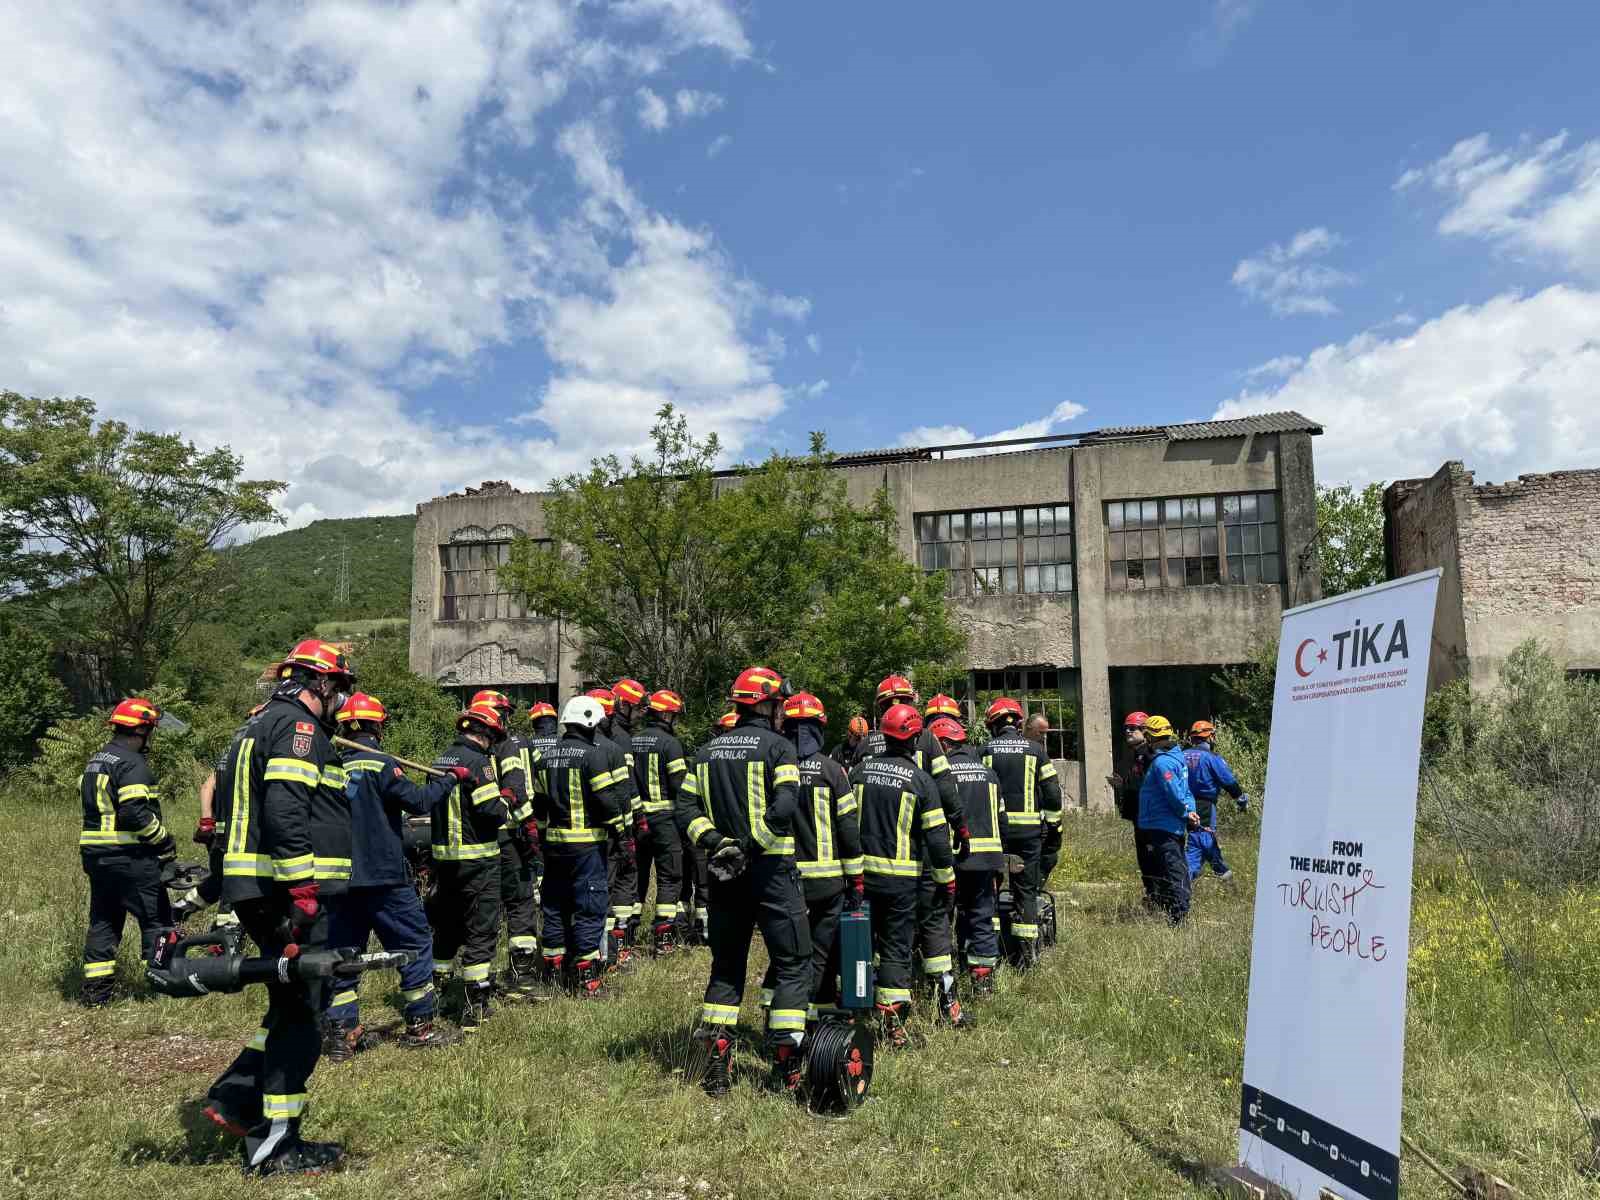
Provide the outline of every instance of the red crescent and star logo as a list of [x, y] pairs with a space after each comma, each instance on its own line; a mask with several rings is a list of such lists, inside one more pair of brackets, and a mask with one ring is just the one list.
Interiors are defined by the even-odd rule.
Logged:
[[[1294, 664], [1297, 674], [1302, 678], [1310, 676], [1318, 665], [1326, 661], [1328, 656], [1327, 651], [1321, 648], [1316, 640], [1308, 638], [1302, 641], [1295, 651]], [[1307, 647], [1316, 647], [1315, 664], [1308, 668], [1304, 663]]]

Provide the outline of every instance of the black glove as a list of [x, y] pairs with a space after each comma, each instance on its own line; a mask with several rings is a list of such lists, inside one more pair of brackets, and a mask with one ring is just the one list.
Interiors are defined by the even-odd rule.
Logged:
[[737, 842], [732, 839], [724, 838], [708, 858], [708, 873], [720, 881], [729, 882], [739, 877], [748, 865], [746, 855]]
[[177, 854], [177, 845], [174, 837], [169, 832], [160, 842], [156, 843], [155, 848], [159, 860], [168, 866], [173, 865]]
[[1063, 838], [1061, 826], [1047, 823], [1044, 828], [1041, 844], [1041, 849], [1044, 854], [1058, 854], [1062, 846]]
[[1250, 801], [1249, 795], [1240, 793], [1242, 794], [1235, 799], [1236, 811], [1241, 812], [1247, 811]]

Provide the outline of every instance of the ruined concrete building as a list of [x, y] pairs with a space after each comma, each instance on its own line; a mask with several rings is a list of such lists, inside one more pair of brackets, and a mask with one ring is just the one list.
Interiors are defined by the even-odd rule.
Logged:
[[1515, 482], [1478, 485], [1460, 461], [1448, 461], [1430, 478], [1395, 481], [1384, 494], [1386, 558], [1391, 579], [1436, 567], [1443, 568], [1429, 675], [1430, 688], [1464, 677], [1477, 689], [1492, 685], [1511, 650], [1531, 636], [1540, 639], [1574, 672], [1600, 672], [1600, 470], [1578, 470], [1520, 476]]
[[[982, 697], [1005, 692], [1052, 719], [1051, 746], [1073, 803], [1103, 808], [1123, 714], [1139, 707], [1185, 723], [1214, 714], [1212, 678], [1218, 666], [1246, 660], [1261, 640], [1275, 636], [1282, 608], [1321, 596], [1315, 556], [1314, 422], [1293, 412], [1225, 421], [1117, 428], [1011, 443], [884, 450], [840, 455], [835, 464], [858, 503], [885, 486], [898, 515], [901, 549], [927, 571], [945, 571], [954, 609], [969, 637], [968, 713]], [[520, 598], [500, 589], [495, 572], [516, 537], [547, 538], [540, 495], [488, 485], [417, 506], [410, 654], [412, 669], [462, 691], [493, 685], [527, 702], [540, 697], [558, 703], [587, 684], [576, 668], [580, 632], [527, 613]], [[773, 664], [803, 674], [804, 664]]]

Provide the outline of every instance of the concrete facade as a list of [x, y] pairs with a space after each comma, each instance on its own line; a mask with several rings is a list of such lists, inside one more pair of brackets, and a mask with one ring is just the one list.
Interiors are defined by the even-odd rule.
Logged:
[[1479, 690], [1492, 686], [1510, 651], [1531, 636], [1543, 642], [1571, 670], [1600, 670], [1600, 470], [1580, 470], [1521, 476], [1514, 482], [1478, 485], [1460, 461], [1449, 461], [1430, 478], [1395, 481], [1384, 493], [1387, 571], [1393, 579], [1438, 566], [1442, 574], [1429, 674], [1430, 689], [1462, 677]]
[[[1078, 760], [1061, 762], [1070, 804], [1099, 808], [1108, 807], [1113, 742], [1123, 714], [1111, 712], [1109, 672], [1115, 668], [1217, 665], [1245, 661], [1260, 640], [1274, 636], [1282, 608], [1321, 596], [1316, 561], [1309, 548], [1316, 529], [1311, 439], [1321, 428], [1298, 414], [1273, 414], [1243, 421], [1099, 431], [1077, 436], [1073, 442], [998, 454], [936, 448], [840, 456], [836, 469], [845, 473], [851, 500], [863, 502], [884, 486], [898, 517], [901, 552], [917, 560], [918, 515], [1070, 505], [1074, 557], [1072, 590], [1040, 594], [960, 595], [951, 604], [968, 638], [968, 666], [975, 672], [1047, 666], [1071, 682], [1080, 715]], [[461, 530], [515, 527], [532, 538], [545, 536], [539, 496], [488, 485], [473, 494], [440, 498], [418, 506], [411, 648], [412, 669], [451, 684], [490, 686], [523, 681], [491, 678], [495, 660], [514, 652], [518, 669], [566, 696], [576, 687], [576, 638], [548, 621], [440, 621], [439, 551]], [[1245, 493], [1273, 493], [1279, 510], [1281, 581], [1111, 590], [1108, 560], [1107, 503], [1117, 501], [1230, 496]], [[1213, 715], [1173, 712], [1174, 720]]]

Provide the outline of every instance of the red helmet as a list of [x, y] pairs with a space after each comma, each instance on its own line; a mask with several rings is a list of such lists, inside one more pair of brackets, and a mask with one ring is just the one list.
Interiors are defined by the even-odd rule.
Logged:
[[1024, 716], [1021, 704], [1015, 699], [1008, 697], [999, 697], [989, 707], [985, 716], [986, 725], [993, 725], [1007, 716], [1013, 716], [1020, 722]]
[[365, 693], [358, 692], [351, 695], [336, 712], [335, 717], [336, 724], [343, 725], [355, 722], [383, 723], [387, 718], [386, 710], [380, 701]]
[[529, 720], [537, 720], [546, 718], [554, 720], [558, 718], [557, 710], [550, 703], [541, 701], [531, 706], [528, 712]]
[[966, 729], [956, 720], [944, 715], [933, 720], [929, 727], [932, 733], [942, 741], [957, 742], [965, 742], [967, 738]]
[[636, 705], [643, 703], [646, 699], [648, 694], [647, 689], [638, 681], [628, 677], [624, 677], [616, 682], [611, 689], [614, 695], [615, 699]]
[[737, 724], [738, 715], [736, 711], [729, 711], [721, 716], [716, 723], [718, 727], [724, 730], [732, 730]]
[[684, 707], [684, 703], [680, 695], [670, 690], [662, 689], [651, 694], [648, 701], [650, 709], [656, 712], [668, 714], [682, 713]]
[[132, 697], [119, 702], [108, 717], [108, 724], [124, 728], [137, 729], [154, 726], [161, 720], [161, 710], [148, 700], [138, 697]]
[[502, 692], [491, 689], [486, 689], [476, 692], [473, 696], [469, 706], [484, 703], [490, 704], [502, 713], [509, 714], [515, 710], [515, 706], [511, 699]]
[[1133, 728], [1142, 728], [1145, 723], [1149, 718], [1147, 713], [1138, 710], [1129, 713], [1124, 722], [1124, 729]]
[[923, 721], [913, 705], [898, 703], [889, 707], [881, 719], [879, 725], [880, 730], [887, 738], [904, 741], [917, 737], [923, 729]]
[[490, 702], [478, 702], [472, 704], [457, 717], [456, 726], [458, 730], [466, 730], [474, 723], [482, 725], [495, 732], [502, 734], [505, 730], [505, 721], [499, 709]]
[[816, 720], [825, 725], [828, 722], [823, 704], [816, 696], [806, 692], [797, 692], [784, 702], [782, 711], [785, 720]]
[[584, 693], [588, 697], [595, 700], [600, 704], [605, 715], [609, 717], [613, 712], [615, 704], [615, 694], [609, 689], [603, 687], [591, 689]]
[[881, 681], [877, 688], [876, 696], [879, 703], [897, 699], [911, 699], [914, 695], [914, 689], [909, 679], [901, 675], [895, 674], [888, 676]]
[[286, 678], [292, 669], [298, 668], [325, 675], [342, 675], [354, 679], [355, 673], [344, 653], [332, 644], [318, 639], [306, 639], [295, 645], [280, 665], [280, 678]]
[[924, 711], [925, 718], [930, 719], [936, 716], [945, 716], [958, 719], [961, 715], [961, 709], [957, 701], [948, 695], [941, 693], [932, 697], [928, 702]]
[[753, 705], [782, 695], [784, 680], [775, 670], [762, 666], [752, 666], [740, 672], [732, 687], [730, 697], [734, 704]]
[[869, 726], [865, 718], [859, 714], [852, 717], [848, 723], [847, 728], [850, 733], [858, 737], [865, 737], [869, 732]]

